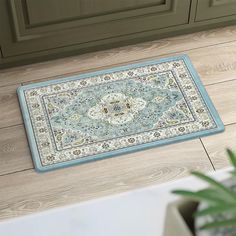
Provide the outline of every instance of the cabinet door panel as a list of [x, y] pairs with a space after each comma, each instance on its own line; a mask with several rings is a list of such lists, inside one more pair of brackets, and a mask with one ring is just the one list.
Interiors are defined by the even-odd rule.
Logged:
[[196, 17], [196, 21], [200, 21], [205, 20], [212, 19], [220, 17], [228, 16], [236, 14], [236, 0], [198, 0]]
[[[36, 6], [41, 6], [41, 12], [45, 8], [47, 4], [55, 4], [54, 0], [24, 0], [9, 0], [8, 16], [9, 26], [7, 28], [2, 41], [2, 52], [5, 57], [51, 49], [61, 47], [95, 41], [104, 39], [117, 37], [125, 35], [183, 24], [187, 24], [188, 20], [190, 4], [190, 0], [123, 0], [83, 0], [79, 1], [71, 0], [66, 0], [69, 2], [86, 2], [98, 5], [98, 2], [105, 2], [109, 1], [115, 4], [106, 4], [107, 7], [92, 9], [88, 7], [83, 14], [75, 6], [73, 11], [67, 7], [61, 17], [59, 13], [54, 13], [50, 17], [47, 10], [44, 16], [36, 15]], [[64, 0], [57, 1], [62, 4]], [[1, 23], [1, 15], [0, 17], [0, 25]], [[123, 1], [126, 4], [122, 5]]]
[[165, 0], [118, 0], [114, 1], [110, 0], [49, 0], [26, 0], [26, 7], [30, 25], [36, 24], [53, 23], [58, 21], [62, 21], [69, 20], [73, 18], [79, 18], [88, 17], [121, 11], [126, 11], [124, 10], [135, 8], [135, 9], [145, 7], [145, 6], [160, 5], [165, 3]]

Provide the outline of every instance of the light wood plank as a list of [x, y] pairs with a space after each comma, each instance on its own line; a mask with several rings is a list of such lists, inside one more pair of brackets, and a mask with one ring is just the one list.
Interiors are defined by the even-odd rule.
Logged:
[[[202, 48], [193, 49], [185, 51], [181, 51], [181, 53], [185, 53], [189, 56], [201, 79], [204, 85], [208, 85], [217, 83], [222, 82], [230, 81], [236, 79], [235, 75], [236, 73], [236, 60], [235, 56], [236, 52], [236, 41], [233, 42], [210, 46]], [[67, 75], [62, 74], [58, 76], [47, 78], [40, 79], [36, 81], [35, 80], [24, 82], [26, 84], [49, 80], [66, 77]], [[162, 58], [157, 53], [155, 57], [149, 58], [150, 54], [146, 53], [146, 58], [142, 58], [140, 62], [144, 60], [153, 59], [157, 59]], [[176, 55], [176, 53], [172, 53], [165, 55], [165, 57], [169, 56]], [[76, 73], [72, 73], [73, 75], [84, 72], [79, 71]], [[94, 71], [97, 69], [93, 68], [89, 71]], [[107, 68], [112, 66], [106, 66], [101, 69]], [[141, 52], [137, 52], [137, 58]], [[128, 62], [126, 63], [122, 63], [122, 65], [129, 63], [133, 62]], [[153, 42], [153, 46], [155, 46], [156, 42]], [[121, 65], [119, 64], [114, 64], [113, 66]]]
[[21, 85], [11, 85], [13, 86], [0, 87], [0, 128], [18, 124], [22, 124], [22, 119], [19, 107], [16, 91], [16, 88], [20, 86]]
[[[70, 75], [103, 68], [109, 67], [120, 64], [124, 64], [153, 57], [158, 57], [169, 54], [187, 52], [194, 49], [211, 45], [228, 42], [236, 40], [236, 26], [229, 26], [229, 27], [214, 29], [176, 37], [163, 39], [119, 48], [71, 57], [25, 66], [2, 70], [0, 73], [0, 86], [31, 81], [37, 81], [45, 78]], [[200, 59], [204, 62], [203, 58]]]
[[207, 91], [221, 117], [222, 120], [225, 125], [229, 124], [236, 123], [236, 80], [232, 81], [230, 81], [222, 83], [214, 84], [215, 85], [206, 86]]
[[188, 51], [187, 53], [190, 57], [201, 79], [205, 85], [236, 79], [236, 56], [235, 58], [236, 52], [236, 42], [227, 43], [218, 45], [215, 45], [204, 48]]
[[20, 126], [16, 126], [7, 128], [0, 129], [0, 164], [1, 168], [0, 169], [0, 175], [11, 173], [16, 171], [20, 171], [28, 168], [32, 168], [32, 164], [31, 157], [25, 133], [24, 127], [21, 124]]
[[7, 218], [30, 213], [77, 202], [125, 191], [137, 188], [180, 178], [189, 174], [190, 170], [195, 169], [203, 171], [209, 171], [213, 170], [209, 160], [199, 140], [199, 139], [182, 143], [130, 154], [82, 165], [41, 174], [37, 173], [33, 170], [26, 171], [0, 177], [0, 219]]
[[226, 129], [224, 133], [219, 134], [212, 136], [202, 138], [203, 143], [212, 161], [215, 168], [218, 169], [224, 168], [229, 166], [229, 161], [225, 150], [226, 148], [230, 148], [236, 152], [236, 141], [235, 143], [236, 137], [236, 124], [232, 125], [226, 126]]

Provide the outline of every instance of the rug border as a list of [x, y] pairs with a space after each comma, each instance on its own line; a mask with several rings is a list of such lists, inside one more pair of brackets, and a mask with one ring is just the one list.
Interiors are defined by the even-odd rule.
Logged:
[[[187, 54], [181, 54], [181, 55], [169, 57], [168, 58], [156, 59], [127, 65], [123, 66], [114, 67], [110, 69], [105, 69], [73, 76], [71, 76], [64, 78], [42, 82], [35, 83], [21, 86], [17, 88], [17, 92], [18, 96], [25, 128], [26, 129], [27, 137], [36, 171], [43, 172], [60, 168], [72, 166], [78, 164], [87, 163], [92, 161], [99, 160], [116, 156], [122, 154], [126, 154], [147, 149], [188, 140], [222, 132], [224, 131], [224, 125], [220, 118], [218, 113], [205, 89], [199, 77], [197, 72], [193, 66]], [[24, 92], [26, 89], [35, 88], [68, 81], [76, 80], [99, 75], [106, 73], [110, 73], [122, 70], [130, 69], [153, 64], [173, 61], [183, 59], [188, 69], [200, 92], [217, 126], [218, 127], [214, 129], [201, 131], [194, 133], [184, 135], [144, 144], [140, 144], [135, 146], [129, 147], [91, 156], [86, 157], [81, 159], [68, 161], [66, 162], [54, 164], [47, 166], [41, 165], [38, 149], [34, 137], [32, 125], [30, 121], [30, 116], [27, 107], [26, 101], [24, 96]]]

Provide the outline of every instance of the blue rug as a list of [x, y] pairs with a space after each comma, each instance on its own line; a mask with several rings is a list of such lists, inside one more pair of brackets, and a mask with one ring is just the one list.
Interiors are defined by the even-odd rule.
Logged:
[[158, 146], [216, 133], [223, 131], [224, 127], [196, 72], [187, 56], [182, 55], [174, 57], [140, 63], [69, 77], [63, 79], [26, 85], [18, 88], [18, 94], [32, 156], [37, 171], [44, 171], [66, 166], [88, 162]]

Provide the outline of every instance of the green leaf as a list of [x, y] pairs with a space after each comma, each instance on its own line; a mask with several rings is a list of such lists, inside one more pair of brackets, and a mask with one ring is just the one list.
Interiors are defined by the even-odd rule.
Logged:
[[223, 202], [223, 204], [216, 206], [209, 207], [205, 209], [198, 211], [194, 213], [194, 216], [198, 217], [203, 216], [210, 215], [214, 215], [227, 212], [233, 212], [235, 211], [236, 213], [236, 205], [235, 203], [231, 204], [233, 203], [227, 204], [229, 203], [224, 204]]
[[235, 226], [236, 228], [236, 218], [232, 219], [230, 219], [221, 221], [217, 221], [205, 224], [198, 229], [202, 230], [206, 230], [219, 228], [224, 227]]
[[234, 169], [231, 173], [235, 175], [236, 175], [236, 154], [231, 150], [227, 148], [226, 150], [229, 157], [230, 161], [234, 168]]
[[229, 172], [231, 175], [236, 176], [236, 170], [233, 170]]
[[199, 201], [203, 201], [207, 202], [211, 204], [220, 204], [225, 202], [217, 197], [219, 196], [213, 196], [207, 192], [203, 191], [194, 192], [185, 190], [173, 190], [172, 193], [183, 196], [199, 202]]
[[226, 150], [231, 162], [235, 169], [236, 169], [236, 157], [235, 153], [231, 150], [227, 148]]
[[190, 173], [193, 173], [191, 174], [205, 181], [206, 182], [207, 182], [212, 186], [219, 190], [223, 193], [225, 193], [229, 198], [235, 202], [236, 200], [236, 196], [234, 192], [229, 188], [225, 186], [219, 182], [210, 177], [207, 176], [199, 172], [195, 171], [194, 171]]
[[228, 195], [225, 196], [225, 193], [223, 193], [217, 189], [211, 188], [207, 188], [202, 190], [200, 190], [196, 192], [201, 193], [209, 196], [210, 197], [215, 198], [213, 199], [218, 199], [218, 202], [221, 203], [226, 203], [231, 202], [231, 198], [229, 202], [228, 200]]

